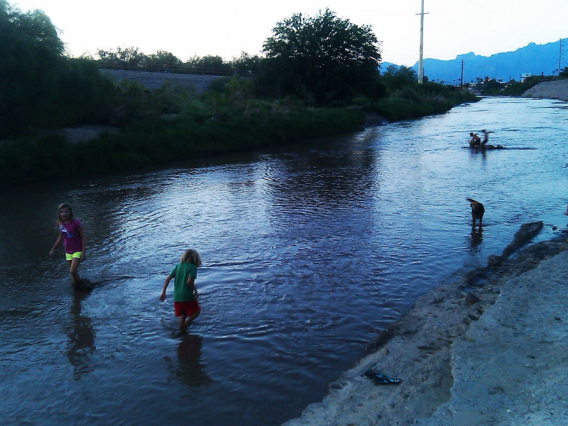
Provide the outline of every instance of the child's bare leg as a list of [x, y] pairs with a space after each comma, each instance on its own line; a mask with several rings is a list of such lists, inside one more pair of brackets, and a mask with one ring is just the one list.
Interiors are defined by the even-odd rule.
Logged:
[[70, 273], [72, 280], [73, 285], [77, 286], [80, 282], [80, 277], [78, 271], [80, 260], [79, 258], [73, 258], [72, 260], [68, 262], [70, 269]]
[[184, 329], [188, 327], [194, 319], [198, 317], [200, 313], [200, 311], [197, 312], [187, 317], [187, 320], [185, 320], [183, 326], [180, 323], [180, 327], [181, 327]]
[[181, 314], [179, 317], [179, 327], [182, 329], [184, 329], [184, 324], [186, 320], [186, 316], [185, 314]]

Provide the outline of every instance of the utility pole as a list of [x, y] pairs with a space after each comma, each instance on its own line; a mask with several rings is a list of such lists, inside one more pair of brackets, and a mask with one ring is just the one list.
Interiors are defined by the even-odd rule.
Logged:
[[561, 60], [562, 48], [562, 40], [560, 37], [559, 42], [559, 52], [558, 69], [558, 76], [560, 73]]
[[462, 59], [461, 66], [461, 72], [460, 85], [460, 89], [464, 88], [463, 87], [463, 74], [464, 62]]
[[416, 15], [421, 15], [420, 28], [420, 47], [419, 62], [418, 83], [421, 84], [423, 83], [423, 73], [424, 75], [423, 68], [423, 35], [424, 19], [424, 15], [429, 13], [424, 13], [424, 0], [422, 0], [421, 3], [421, 13]]

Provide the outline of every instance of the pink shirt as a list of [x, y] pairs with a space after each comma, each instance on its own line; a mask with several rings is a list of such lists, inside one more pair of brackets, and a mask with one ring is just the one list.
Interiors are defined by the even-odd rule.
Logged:
[[81, 223], [77, 218], [72, 221], [68, 223], [59, 222], [59, 229], [63, 238], [64, 245], [66, 253], [73, 253], [82, 251], [82, 241], [77, 228], [81, 228]]

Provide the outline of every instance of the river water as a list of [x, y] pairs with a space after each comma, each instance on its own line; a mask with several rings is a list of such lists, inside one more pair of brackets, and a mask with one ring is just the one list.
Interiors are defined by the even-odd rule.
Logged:
[[[276, 425], [299, 415], [308, 404], [322, 399], [332, 381], [359, 359], [376, 332], [406, 312], [418, 296], [462, 271], [484, 264], [489, 254], [500, 254], [522, 222], [542, 220], [546, 226], [536, 240], [550, 239], [553, 225], [566, 226], [564, 211], [568, 198], [568, 104], [556, 101], [487, 98], [476, 104], [462, 105], [443, 115], [368, 129], [354, 134], [308, 141], [275, 149], [195, 161], [160, 170], [4, 188], [0, 197], [0, 423], [5, 424], [119, 424]], [[204, 262], [196, 281], [203, 313], [184, 336], [176, 334], [170, 287], [166, 303], [157, 301], [163, 281], [186, 247], [198, 249]], [[79, 272], [99, 285], [87, 295], [72, 291], [61, 249], [54, 260], [46, 257], [57, 236], [54, 223], [58, 203], [69, 201], [83, 224], [88, 244], [87, 258]], [[492, 130], [490, 142], [511, 149], [481, 153], [466, 149], [469, 131]], [[482, 230], [472, 227], [467, 196], [483, 202], [487, 208]]]

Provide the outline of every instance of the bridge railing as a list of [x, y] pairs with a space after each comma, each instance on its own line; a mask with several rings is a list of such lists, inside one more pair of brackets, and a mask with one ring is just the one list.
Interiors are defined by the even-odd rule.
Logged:
[[232, 76], [237, 75], [243, 77], [251, 77], [256, 73], [251, 70], [236, 70], [228, 68], [213, 68], [193, 67], [189, 65], [171, 65], [167, 64], [163, 65], [134, 63], [107, 63], [99, 62], [99, 69], [134, 71], [161, 73], [190, 74], [195, 75], [228, 76]]

